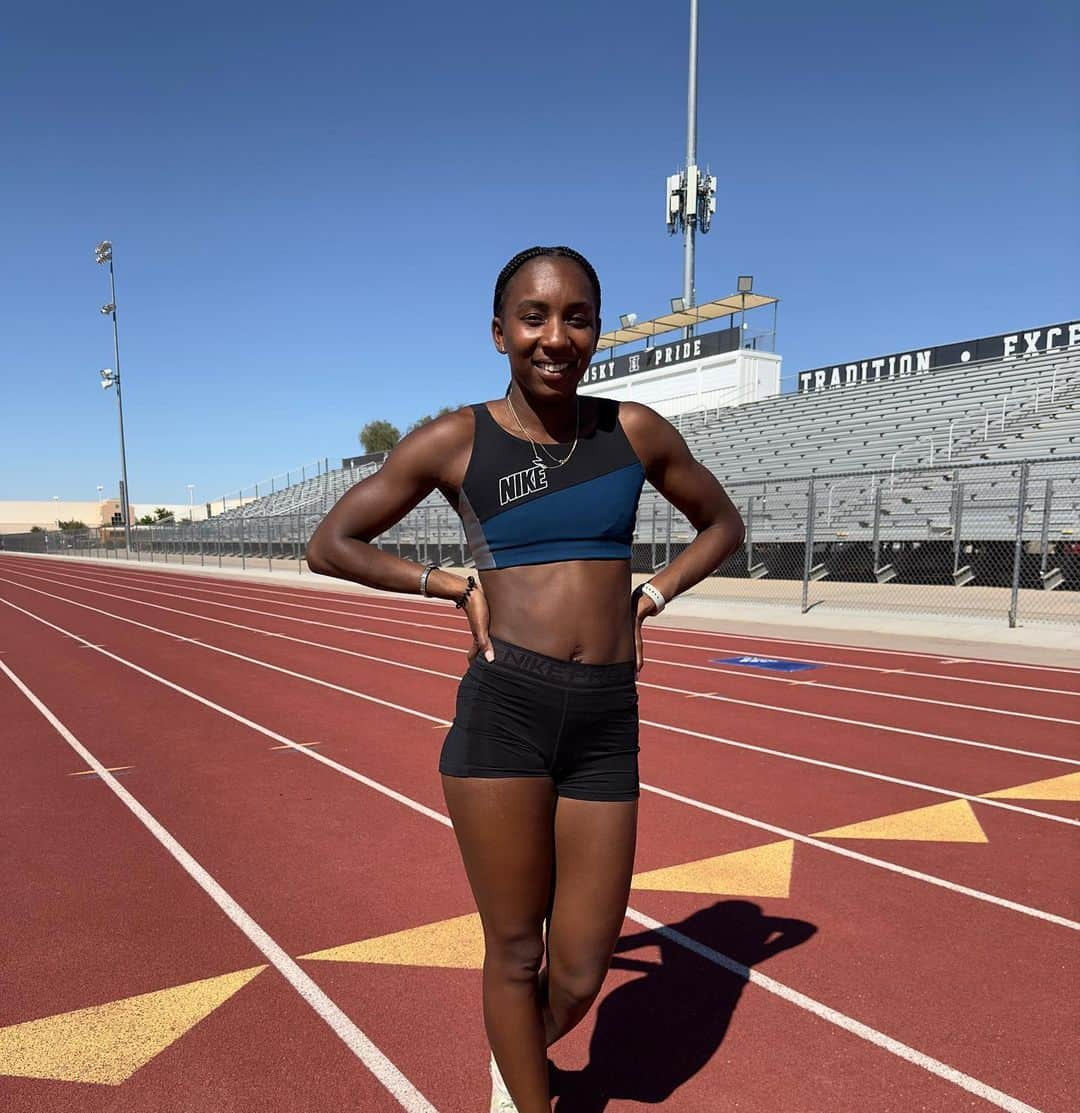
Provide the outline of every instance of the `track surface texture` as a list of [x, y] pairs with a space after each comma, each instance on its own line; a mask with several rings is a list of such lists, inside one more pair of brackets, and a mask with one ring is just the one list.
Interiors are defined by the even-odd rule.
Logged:
[[[286, 586], [143, 567], [0, 556], [0, 730], [4, 955], [0, 1001], [0, 1108], [14, 1112], [276, 1113], [402, 1110], [480, 1113], [488, 1104], [487, 1051], [479, 1007], [482, 938], [441, 796], [437, 763], [470, 638], [452, 607], [413, 598]], [[634, 889], [613, 969], [590, 1018], [554, 1049], [559, 1113], [636, 1110], [841, 1112], [1076, 1109], [1080, 900], [1080, 667], [993, 661], [975, 645], [967, 656], [872, 649], [658, 625], [646, 628], [646, 665], [639, 679], [643, 793]]]

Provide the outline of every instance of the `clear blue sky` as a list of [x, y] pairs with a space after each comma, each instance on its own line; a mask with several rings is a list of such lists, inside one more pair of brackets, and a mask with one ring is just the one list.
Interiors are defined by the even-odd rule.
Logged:
[[[96, 484], [117, 489], [116, 400], [98, 388], [98, 368], [113, 366], [106, 272], [91, 259], [98, 239], [115, 241], [131, 496], [138, 502], [185, 502], [192, 482], [199, 502], [306, 460], [358, 453], [357, 430], [373, 417], [405, 425], [438, 406], [497, 395], [506, 375], [488, 340], [491, 284], [507, 257], [533, 242], [567, 242], [591, 256], [603, 281], [607, 324], [624, 311], [656, 316], [681, 286], [681, 247], [662, 226], [663, 182], [685, 156], [687, 5], [677, 0], [345, 4], [50, 3], [7, 10], [0, 45], [0, 194], [5, 228], [0, 290], [5, 387], [0, 416], [0, 498], [96, 498]], [[701, 0], [699, 160], [721, 179], [714, 231], [699, 241], [698, 297], [729, 294], [739, 272], [781, 299], [779, 344], [787, 375], [819, 364], [1065, 320], [1080, 312], [1078, 7], [1073, 1], [732, 4]]]

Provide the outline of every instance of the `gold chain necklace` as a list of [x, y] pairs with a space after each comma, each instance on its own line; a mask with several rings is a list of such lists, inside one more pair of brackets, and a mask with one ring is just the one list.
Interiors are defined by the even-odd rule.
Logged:
[[[559, 468], [568, 463], [573, 455], [578, 443], [580, 432], [580, 395], [575, 395], [576, 406], [575, 415], [575, 437], [568, 455], [561, 460], [548, 451], [546, 446], [535, 442], [523, 425], [514, 408], [508, 391], [505, 397], [511, 413], [519, 429], [528, 440], [533, 450], [535, 466]], [[541, 458], [538, 450], [542, 450], [553, 463], [546, 464]]]

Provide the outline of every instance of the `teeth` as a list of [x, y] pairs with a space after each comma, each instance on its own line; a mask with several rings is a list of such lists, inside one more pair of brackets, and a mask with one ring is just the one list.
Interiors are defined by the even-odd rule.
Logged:
[[550, 363], [539, 363], [538, 365], [542, 370], [554, 373], [560, 373], [566, 370], [571, 365], [568, 363], [562, 363], [558, 364]]

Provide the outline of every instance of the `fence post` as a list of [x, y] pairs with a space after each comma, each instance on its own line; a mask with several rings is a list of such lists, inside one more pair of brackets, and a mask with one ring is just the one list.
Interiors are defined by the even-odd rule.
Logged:
[[1023, 547], [1023, 531], [1029, 467], [1029, 463], [1025, 461], [1021, 464], [1016, 516], [1016, 533], [1015, 537], [1011, 600], [1008, 617], [1009, 628], [1015, 628], [1017, 623], [1018, 599]]
[[964, 484], [962, 480], [956, 479], [953, 484], [953, 507], [952, 520], [954, 564], [953, 569], [954, 575], [959, 571], [961, 558], [963, 503]]
[[652, 571], [656, 570], [658, 566], [656, 551], [657, 539], [657, 515], [656, 510], [657, 508], [655, 496], [651, 506], [651, 518], [652, 532], [650, 562], [650, 567]]
[[272, 559], [272, 540], [271, 536], [272, 522], [271, 517], [268, 513], [265, 517], [266, 525], [267, 553], [268, 571], [273, 572]]
[[802, 587], [801, 612], [806, 613], [809, 608], [808, 591], [810, 579], [810, 574], [813, 563], [814, 523], [816, 496], [815, 482], [812, 477], [808, 485], [806, 530]]
[[244, 521], [245, 517], [243, 506], [241, 506], [239, 517], [239, 544], [242, 570], [246, 570], [245, 539]]
[[873, 567], [875, 574], [881, 566], [880, 557], [880, 526], [882, 494], [881, 484], [875, 482], [874, 503], [872, 530]]
[[747, 567], [748, 571], [754, 567], [753, 552], [753, 518], [755, 495], [749, 494], [747, 502], [747, 511], [745, 521], [745, 542]]
[[1053, 501], [1053, 479], [1048, 477], [1045, 481], [1043, 513], [1040, 538], [1040, 549], [1041, 553], [1040, 566], [1040, 574], [1045, 584], [1048, 562], [1049, 526]]
[[302, 574], [302, 533], [303, 529], [302, 522], [302, 510], [298, 504], [297, 509], [296, 555], [296, 560], [298, 568], [298, 574]]
[[666, 538], [665, 549], [665, 561], [664, 566], [667, 567], [671, 562], [671, 550], [673, 523], [673, 506], [669, 501], [667, 504]]

